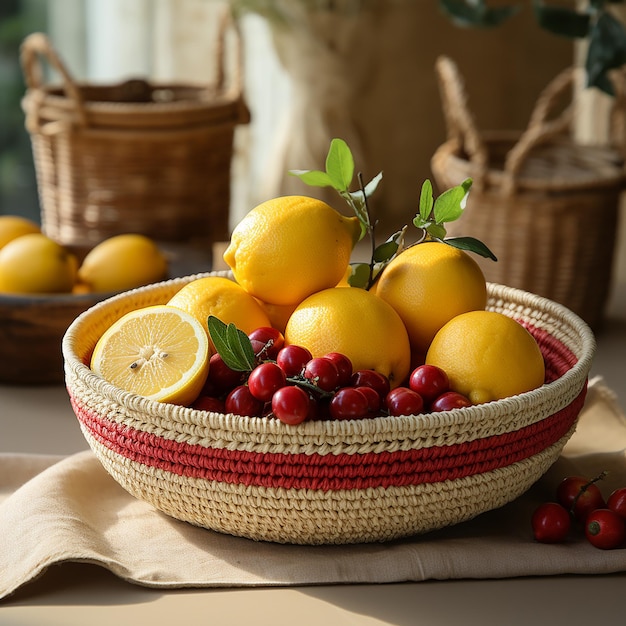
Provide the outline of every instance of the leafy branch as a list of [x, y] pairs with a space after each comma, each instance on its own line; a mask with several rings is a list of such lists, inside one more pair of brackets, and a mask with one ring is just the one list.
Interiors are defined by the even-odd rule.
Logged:
[[[589, 43], [585, 64], [587, 87], [595, 87], [610, 95], [615, 95], [613, 86], [608, 76], [609, 71], [621, 68], [626, 62], [626, 27], [609, 10], [608, 5], [624, 4], [624, 0], [588, 0], [585, 7], [575, 9], [546, 3], [542, 0], [532, 0], [535, 18], [539, 26], [552, 34], [573, 39], [588, 39]], [[439, 6], [450, 18], [456, 24], [463, 27], [489, 28], [498, 26], [518, 12], [520, 5], [489, 7], [485, 0], [439, 0]]]
[[[382, 172], [378, 173], [370, 182], [364, 185], [361, 174], [358, 174], [359, 190], [350, 192], [355, 170], [354, 158], [350, 149], [344, 140], [335, 137], [331, 142], [325, 163], [325, 171], [315, 170], [291, 170], [290, 174], [294, 175], [307, 184], [313, 186], [334, 188], [355, 213], [361, 226], [361, 239], [369, 235], [371, 248], [370, 261], [366, 263], [350, 263], [351, 271], [348, 282], [352, 287], [371, 288], [385, 266], [403, 250], [408, 226], [406, 225], [380, 245], [376, 244], [376, 232], [377, 221], [373, 220], [368, 201], [377, 188], [382, 178]], [[445, 223], [454, 221], [462, 215], [472, 180], [467, 178], [463, 183], [444, 192], [434, 200], [431, 182], [427, 179], [422, 186], [419, 203], [419, 210], [413, 220], [413, 225], [422, 231], [418, 243], [427, 240], [439, 241], [458, 248], [476, 253], [493, 260], [498, 260], [485, 244], [471, 237], [446, 238]]]

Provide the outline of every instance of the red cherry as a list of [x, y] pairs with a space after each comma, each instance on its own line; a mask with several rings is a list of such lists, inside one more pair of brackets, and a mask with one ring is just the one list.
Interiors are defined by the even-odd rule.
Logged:
[[597, 485], [593, 481], [581, 476], [570, 476], [563, 479], [558, 485], [556, 494], [558, 502], [569, 511], [571, 510], [576, 518], [581, 522], [585, 522], [588, 514], [593, 510], [606, 508], [606, 504], [601, 492]]
[[378, 393], [373, 388], [365, 386], [361, 386], [355, 388], [363, 394], [367, 398], [368, 402], [368, 408], [370, 414], [376, 414], [379, 412], [382, 402], [382, 401]]
[[224, 401], [218, 398], [209, 396], [202, 395], [196, 399], [192, 406], [193, 409], [200, 410], [221, 413], [225, 413], [225, 405]]
[[277, 363], [285, 373], [287, 377], [297, 376], [301, 374], [307, 362], [311, 360], [312, 356], [309, 350], [301, 346], [293, 345], [285, 345], [278, 353], [276, 359]]
[[563, 542], [567, 536], [571, 526], [571, 519], [569, 513], [560, 503], [548, 502], [540, 505], [534, 512], [531, 519], [531, 523], [534, 537], [536, 541], [543, 543], [556, 543]]
[[[284, 336], [280, 331], [272, 327], [259, 327], [251, 332], [248, 336], [250, 340], [255, 340], [261, 342], [263, 345], [262, 352], [263, 350], [262, 358], [275, 360], [278, 353], [284, 345]], [[256, 350], [254, 354], [258, 354]]]
[[390, 415], [394, 416], [419, 414], [423, 411], [424, 403], [422, 398], [417, 392], [405, 387], [397, 387], [389, 392], [385, 399], [385, 404]]
[[304, 369], [304, 377], [319, 388], [325, 391], [332, 391], [337, 388], [339, 379], [339, 372], [334, 362], [324, 357], [318, 357], [308, 361]]
[[216, 397], [221, 396], [229, 392], [237, 386], [242, 383], [243, 377], [242, 372], [236, 371], [229, 368], [217, 352], [210, 357], [209, 364], [209, 372], [201, 395], [215, 396]]
[[332, 361], [336, 365], [339, 375], [338, 387], [342, 387], [349, 386], [353, 370], [352, 362], [346, 355], [336, 352], [332, 352], [325, 355], [324, 357]]
[[608, 508], [612, 510], [626, 520], [626, 487], [622, 487], [615, 490], [610, 494], [607, 503]]
[[367, 397], [356, 388], [352, 387], [345, 387], [338, 390], [329, 403], [330, 416], [335, 419], [358, 419], [366, 416], [369, 409], [369, 403]]
[[585, 535], [589, 542], [596, 547], [605, 550], [618, 548], [622, 546], [626, 538], [626, 525], [623, 518], [613, 511], [609, 509], [599, 509], [591, 512], [587, 517], [585, 523]]
[[225, 411], [228, 413], [233, 413], [237, 415], [253, 417], [262, 415], [264, 403], [253, 396], [250, 391], [247, 385], [240, 385], [231, 391], [226, 398], [225, 403]]
[[284, 372], [275, 362], [267, 361], [255, 367], [250, 374], [248, 380], [248, 386], [252, 395], [259, 400], [266, 402], [270, 401], [274, 393], [286, 384], [286, 377]]
[[442, 394], [449, 390], [449, 381], [447, 373], [442, 369], [436, 366], [424, 364], [417, 367], [412, 371], [409, 381], [409, 388], [420, 394], [426, 403], [430, 403]]
[[471, 401], [465, 396], [457, 392], [449, 391], [440, 395], [431, 403], [430, 408], [431, 412], [447, 411], [452, 409], [472, 406]]
[[352, 386], [356, 387], [365, 386], [370, 387], [376, 390], [383, 401], [390, 390], [390, 383], [387, 377], [380, 373], [374, 370], [358, 370], [352, 374], [351, 382]]
[[310, 402], [308, 394], [302, 388], [294, 386], [286, 386], [277, 390], [272, 397], [271, 405], [272, 411], [279, 420], [287, 424], [294, 425], [298, 424], [306, 420], [310, 412]]

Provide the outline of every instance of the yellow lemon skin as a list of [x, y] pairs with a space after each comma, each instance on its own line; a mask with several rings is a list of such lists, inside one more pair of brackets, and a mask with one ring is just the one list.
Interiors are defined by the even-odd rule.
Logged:
[[305, 346], [316, 358], [331, 352], [339, 352], [351, 359], [354, 370], [373, 369], [388, 377], [392, 388], [400, 385], [408, 376], [410, 365], [410, 350], [408, 334], [401, 319], [391, 306], [370, 292], [357, 288], [335, 287], [315, 293], [300, 303], [288, 320], [285, 331], [285, 343]]
[[139, 234], [130, 233], [113, 236], [98, 244], [88, 252], [78, 270], [78, 279], [93, 293], [122, 291], [146, 285], [166, 278], [168, 270], [167, 258], [154, 241], [150, 238]]
[[354, 246], [360, 234], [360, 227], [357, 217], [348, 218], [342, 215], [327, 204], [317, 199], [303, 196], [286, 196], [270, 200], [259, 205], [250, 211], [233, 230], [229, 245], [224, 253], [224, 260], [231, 269], [237, 282], [249, 293], [268, 304], [283, 305], [295, 305], [311, 294], [336, 285], [343, 277]]
[[271, 326], [270, 319], [258, 301], [248, 293], [239, 285], [228, 278], [216, 276], [207, 276], [192, 281], [187, 284], [170, 299], [168, 305], [173, 306], [185, 311], [195, 317], [201, 323], [208, 335], [208, 317], [212, 315], [216, 317], [226, 324], [232, 323], [238, 328], [248, 334], [257, 328]]
[[105, 331], [96, 344], [90, 362], [91, 369], [103, 378], [120, 388], [156, 401], [188, 406], [198, 397], [206, 380], [209, 364], [209, 344], [206, 334], [198, 321], [186, 312], [164, 305], [156, 305], [138, 309], [125, 314]]
[[20, 216], [4, 215], [0, 217], [0, 250], [9, 242], [25, 234], [39, 233], [41, 232], [39, 226], [34, 222], [26, 218]]
[[77, 263], [76, 257], [61, 245], [41, 233], [29, 233], [16, 238], [5, 245], [0, 251], [0, 292], [19, 294], [43, 294], [68, 293], [72, 291], [75, 282]]
[[387, 302], [397, 311], [406, 326], [414, 353], [424, 355], [437, 331], [453, 317], [468, 311], [485, 309], [487, 298], [486, 282], [480, 267], [470, 255], [447, 244], [436, 242], [424, 242], [412, 246], [403, 251], [385, 267], [372, 289], [374, 293]]
[[426, 363], [443, 368], [448, 375], [452, 389], [465, 395], [475, 404], [506, 398], [540, 387], [545, 381], [545, 363], [540, 349], [534, 337], [517, 321], [501, 313], [490, 311], [472, 311], [455, 317], [442, 327], [433, 340], [426, 356]]

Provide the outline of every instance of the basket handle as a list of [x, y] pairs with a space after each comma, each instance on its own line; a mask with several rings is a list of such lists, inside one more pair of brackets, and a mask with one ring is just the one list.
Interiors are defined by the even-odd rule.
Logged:
[[[52, 67], [59, 72], [63, 80], [63, 88], [67, 97], [73, 101], [81, 126], [87, 126], [87, 117], [84, 105], [84, 100], [80, 89], [70, 74], [51, 44], [45, 33], [38, 32], [31, 34], [24, 39], [20, 48], [20, 59], [27, 87], [38, 92], [43, 88], [43, 71], [40, 59], [44, 58]], [[42, 103], [44, 99], [40, 98], [38, 102]], [[32, 115], [35, 120], [37, 115]]]
[[239, 102], [239, 121], [246, 124], [250, 119], [250, 113], [243, 99], [243, 61], [244, 57], [243, 46], [243, 38], [241, 34], [238, 22], [234, 17], [232, 11], [227, 8], [222, 12], [218, 30], [216, 53], [216, 88], [221, 92], [224, 88], [226, 77], [225, 67], [226, 45], [226, 40], [229, 29], [233, 31], [236, 37], [234, 66], [233, 73], [233, 80], [228, 95]]
[[438, 76], [444, 116], [448, 134], [448, 139], [456, 142], [459, 149], [463, 149], [476, 170], [474, 178], [474, 187], [479, 190], [483, 189], [488, 167], [488, 151], [475, 124], [474, 119], [467, 106], [467, 99], [463, 83], [456, 64], [448, 56], [441, 56], [436, 60], [435, 67]]
[[521, 168], [532, 149], [564, 133], [570, 129], [574, 116], [575, 105], [573, 101], [556, 117], [552, 119], [548, 119], [553, 112], [554, 105], [559, 97], [568, 90], [573, 90], [576, 73], [576, 68], [570, 67], [560, 73], [544, 88], [539, 97], [532, 112], [528, 126], [517, 143], [508, 153], [504, 165], [504, 175], [501, 192], [508, 197], [516, 192], [517, 184], [517, 177]]

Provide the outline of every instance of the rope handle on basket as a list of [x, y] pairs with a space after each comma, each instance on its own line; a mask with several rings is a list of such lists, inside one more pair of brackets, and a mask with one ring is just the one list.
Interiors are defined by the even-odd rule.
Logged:
[[[568, 88], [572, 88], [576, 69], [568, 68], [551, 81], [540, 95], [532, 112], [528, 126], [517, 143], [508, 153], [505, 161], [501, 194], [510, 195], [515, 192], [517, 185], [517, 176], [525, 160], [533, 148], [563, 133], [572, 125], [574, 104], [570, 104], [559, 116], [552, 120], [548, 120], [557, 99]], [[475, 166], [474, 179], [474, 187], [478, 190], [483, 190], [489, 166], [488, 150], [476, 126], [472, 115], [467, 106], [467, 100], [460, 74], [456, 65], [450, 58], [443, 56], [437, 59], [435, 67], [438, 74], [445, 118], [448, 130], [448, 138], [457, 142], [458, 147], [464, 150], [471, 163]]]
[[243, 38], [240, 31], [238, 23], [230, 10], [227, 9], [222, 12], [218, 30], [216, 53], [216, 87], [220, 92], [224, 89], [225, 81], [225, 59], [226, 40], [229, 29], [232, 29], [236, 37], [235, 55], [232, 84], [229, 90], [228, 96], [239, 101], [239, 109], [240, 121], [243, 123], [249, 121], [250, 117], [250, 113], [244, 102], [243, 95], [243, 61], [244, 57], [243, 46]]
[[488, 166], [488, 151], [475, 124], [474, 119], [467, 106], [467, 100], [462, 78], [455, 63], [448, 56], [441, 56], [436, 60], [435, 67], [438, 76], [444, 116], [448, 134], [448, 139], [456, 142], [459, 149], [463, 148], [471, 162], [475, 167], [478, 173], [474, 177], [474, 187], [479, 190], [483, 188]]
[[528, 126], [517, 143], [507, 154], [504, 166], [504, 175], [501, 192], [508, 196], [515, 193], [517, 185], [517, 177], [522, 166], [532, 149], [554, 138], [567, 132], [571, 127], [574, 117], [574, 111], [575, 105], [573, 101], [554, 119], [548, 119], [558, 98], [569, 89], [573, 96], [574, 82], [576, 75], [576, 68], [570, 67], [558, 74], [542, 91], [531, 114]]
[[[27, 87], [40, 92], [39, 106], [43, 105], [43, 69], [41, 63], [41, 58], [45, 58], [52, 67], [59, 72], [63, 80], [63, 88], [67, 97], [74, 101], [79, 121], [82, 126], [87, 125], [87, 116], [85, 110], [83, 97], [81, 91], [49, 41], [48, 37], [43, 33], [37, 32], [31, 34], [24, 39], [20, 48], [20, 59]], [[38, 126], [36, 109], [27, 120], [27, 126]]]

